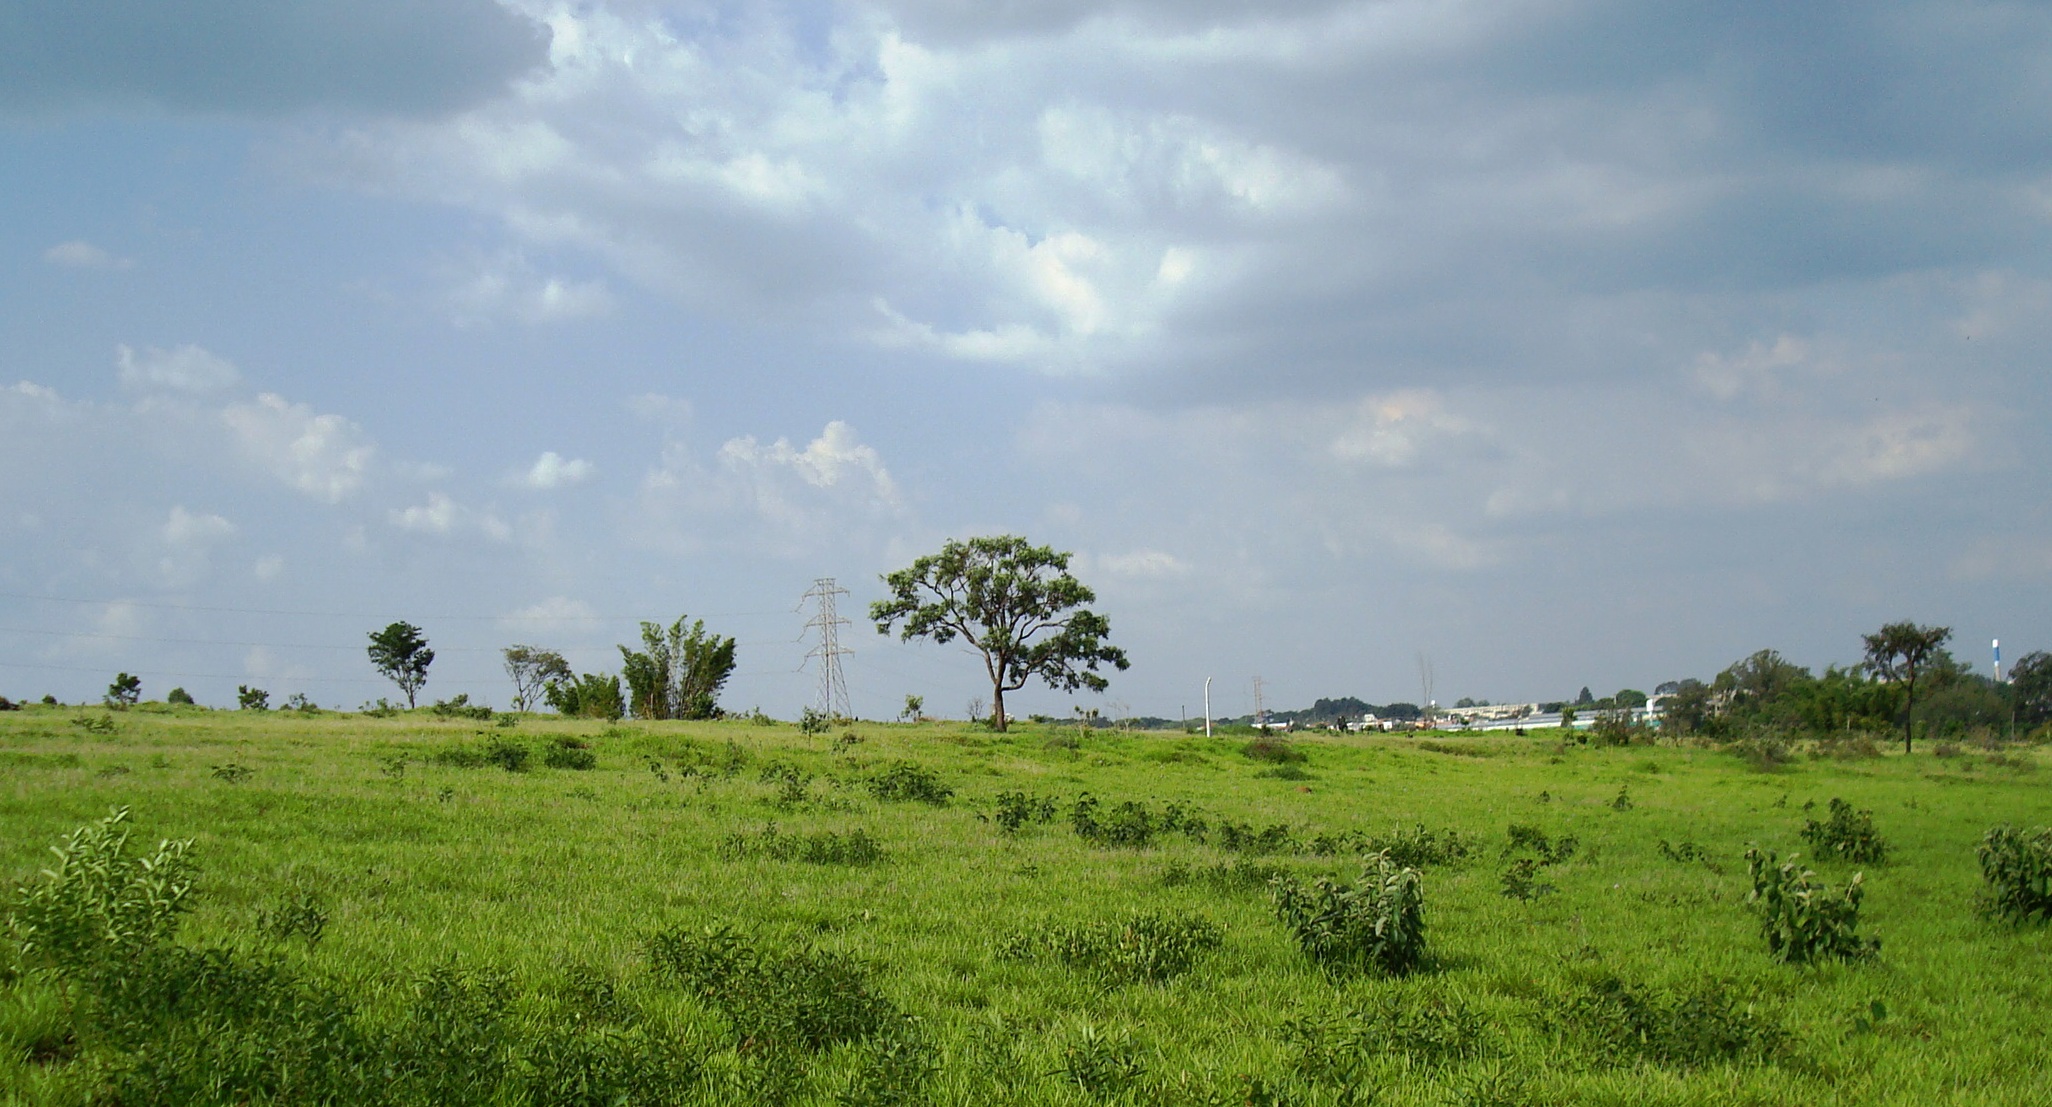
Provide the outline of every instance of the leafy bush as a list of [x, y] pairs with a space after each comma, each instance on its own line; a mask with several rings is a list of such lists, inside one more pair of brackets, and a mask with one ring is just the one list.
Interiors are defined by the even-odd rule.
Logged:
[[1854, 873], [1842, 893], [1834, 894], [1810, 870], [1799, 868], [1794, 859], [1777, 865], [1775, 854], [1754, 848], [1745, 853], [1752, 885], [1747, 901], [1758, 911], [1772, 957], [1787, 963], [1805, 963], [1824, 958], [1859, 960], [1878, 952], [1879, 941], [1857, 937], [1859, 907], [1864, 894], [1862, 873]]
[[1085, 792], [1070, 807], [1070, 821], [1076, 835], [1099, 846], [1143, 848], [1151, 844], [1158, 834], [1180, 832], [1193, 841], [1204, 841], [1210, 825], [1200, 814], [1171, 802], [1158, 811], [1142, 801], [1122, 801], [1102, 814], [1103, 802]]
[[1433, 831], [1420, 823], [1407, 831], [1400, 828], [1393, 829], [1388, 836], [1371, 839], [1368, 844], [1368, 852], [1384, 853], [1392, 863], [1400, 867], [1419, 868], [1435, 865], [1452, 865], [1467, 860], [1477, 844], [1455, 830]]
[[824, 733], [831, 728], [833, 721], [830, 715], [813, 707], [808, 706], [802, 710], [798, 725], [801, 733], [809, 735]]
[[172, 705], [190, 706], [195, 705], [195, 699], [182, 687], [174, 687], [167, 693], [166, 702]]
[[1015, 935], [1000, 944], [999, 957], [1024, 961], [1048, 960], [1096, 973], [1110, 983], [1164, 982], [1186, 971], [1201, 954], [1220, 948], [1223, 934], [1215, 924], [1198, 915], [1158, 911], [1136, 911], [1123, 918], [1073, 925], [1055, 925]]
[[302, 937], [309, 948], [317, 945], [324, 933], [329, 917], [325, 898], [313, 889], [300, 888], [284, 895], [258, 913], [255, 924], [258, 932], [279, 942]]
[[1016, 832], [1030, 822], [1047, 823], [1052, 821], [1056, 810], [1056, 804], [1054, 798], [1034, 796], [1015, 792], [1001, 792], [996, 798], [996, 807], [994, 819], [1002, 829], [1008, 832]]
[[954, 793], [933, 771], [906, 761], [899, 761], [868, 781], [868, 787], [874, 797], [882, 802], [897, 802], [914, 801], [936, 806], [945, 806]]
[[135, 705], [141, 698], [141, 682], [139, 677], [122, 671], [109, 686], [104, 701], [109, 707], [122, 708]]
[[237, 689], [238, 709], [252, 711], [267, 711], [269, 706], [269, 693], [262, 689], [240, 684]]
[[1424, 964], [1426, 945], [1421, 876], [1417, 869], [1397, 864], [1386, 851], [1372, 854], [1360, 880], [1349, 886], [1322, 877], [1309, 885], [1286, 881], [1275, 885], [1274, 904], [1279, 918], [1290, 927], [1306, 955], [1330, 970], [1373, 970], [1389, 975], [1402, 975]]
[[845, 835], [830, 831], [798, 835], [783, 834], [774, 824], [768, 824], [761, 831], [751, 834], [737, 832], [728, 836], [717, 848], [717, 855], [726, 860], [737, 860], [752, 856], [759, 856], [780, 861], [798, 861], [815, 864], [868, 865], [882, 861], [885, 855], [880, 843], [859, 827]]
[[1503, 896], [1527, 902], [1557, 891], [1555, 887], [1537, 880], [1541, 861], [1531, 857], [1524, 857], [1516, 860], [1505, 870], [1500, 879], [1500, 891]]
[[1881, 863], [1888, 848], [1874, 828], [1871, 810], [1855, 810], [1847, 801], [1834, 797], [1829, 802], [1829, 816], [1825, 821], [1807, 820], [1801, 836], [1820, 854], [1830, 854], [1841, 860], [1862, 864]]
[[129, 851], [130, 809], [120, 806], [103, 819], [75, 830], [61, 846], [53, 847], [55, 867], [44, 870], [41, 881], [17, 886], [10, 926], [25, 961], [71, 971], [129, 960], [173, 937], [181, 915], [190, 910], [196, 866], [187, 858], [191, 840], [163, 840], [150, 855], [135, 855]]
[[460, 718], [484, 721], [492, 719], [495, 710], [485, 705], [470, 705], [468, 693], [461, 693], [449, 700], [437, 701], [431, 709], [436, 716], [444, 718]]
[[1377, 995], [1372, 1003], [1333, 1015], [1299, 1017], [1284, 1022], [1279, 1035], [1295, 1055], [1294, 1068], [1314, 1081], [1353, 1084], [1360, 1078], [1362, 1065], [1381, 1055], [1394, 1054], [1413, 1064], [1436, 1067], [1479, 1059], [1493, 1050], [1487, 1015], [1445, 988], [1395, 990]]
[[721, 924], [692, 934], [680, 928], [656, 933], [647, 942], [648, 961], [659, 978], [681, 984], [723, 1015], [735, 1040], [757, 1049], [816, 1053], [836, 1045], [868, 1039], [900, 1019], [896, 1006], [874, 991], [866, 965], [839, 954], [808, 949], [784, 950], [766, 946]]
[[1145, 1074], [1139, 1048], [1125, 1031], [1108, 1035], [1085, 1023], [1079, 1030], [1075, 1040], [1063, 1048], [1059, 1075], [1093, 1098], [1108, 1099], [1126, 1094], [1140, 1083]]
[[1162, 885], [1171, 887], [1193, 885], [1221, 892], [1238, 893], [1266, 889], [1277, 880], [1287, 878], [1290, 871], [1279, 866], [1258, 863], [1242, 855], [1232, 861], [1195, 869], [1181, 862], [1174, 862], [1164, 868], [1161, 877]]
[[577, 771], [589, 771], [596, 767], [597, 759], [584, 740], [573, 736], [556, 736], [543, 753], [543, 763], [547, 768]]
[[72, 724], [90, 733], [104, 735], [114, 733], [117, 728], [114, 720], [111, 715], [90, 715], [82, 713], [72, 718]]
[[1296, 852], [1300, 848], [1298, 840], [1290, 827], [1284, 824], [1274, 824], [1258, 829], [1249, 824], [1221, 821], [1217, 827], [1219, 847], [1231, 852], [1251, 854], [1266, 854]]
[[2052, 921], [2052, 828], [2038, 827], [2027, 831], [2004, 825], [1989, 829], [1977, 851], [1984, 884], [1981, 906], [1984, 913], [2020, 923]]
[[1781, 1024], [1756, 1010], [1723, 981], [1705, 980], [1683, 990], [1655, 989], [1605, 974], [1549, 1006], [1555, 1027], [1610, 1061], [1648, 1060], [1660, 1064], [1689, 1067], [1769, 1059], [1792, 1038]]
[[253, 774], [253, 770], [246, 766], [233, 762], [223, 764], [210, 767], [210, 775], [215, 778], [231, 784], [237, 784], [243, 782]]
[[1507, 843], [1501, 854], [1506, 858], [1521, 850], [1529, 851], [1540, 864], [1549, 865], [1562, 863], [1572, 857], [1578, 846], [1578, 839], [1571, 836], [1564, 836], [1556, 841], [1551, 839], [1538, 827], [1522, 824], [1509, 824], [1507, 831]]

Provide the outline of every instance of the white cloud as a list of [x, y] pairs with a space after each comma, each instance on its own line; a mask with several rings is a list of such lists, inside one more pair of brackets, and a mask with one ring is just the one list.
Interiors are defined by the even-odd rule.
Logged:
[[757, 504], [766, 515], [782, 518], [792, 510], [786, 493], [792, 476], [813, 489], [834, 492], [845, 501], [896, 509], [900, 504], [899, 492], [875, 449], [859, 441], [853, 428], [841, 420], [830, 421], [819, 436], [799, 450], [783, 437], [764, 448], [752, 435], [728, 440], [719, 450], [720, 464], [755, 490]]
[[602, 282], [573, 280], [538, 274], [523, 258], [508, 255], [490, 262], [476, 272], [453, 283], [443, 298], [453, 320], [461, 327], [506, 320], [533, 326], [609, 316], [615, 309], [615, 299]]
[[481, 511], [462, 506], [447, 495], [438, 491], [429, 493], [426, 503], [388, 511], [388, 518], [393, 526], [409, 532], [446, 536], [466, 527], [473, 527], [495, 541], [506, 541], [512, 537], [511, 527], [488, 511]]
[[181, 505], [174, 505], [158, 534], [165, 551], [158, 563], [159, 574], [170, 587], [188, 587], [203, 578], [211, 566], [211, 550], [234, 535], [237, 527], [219, 514], [190, 512]]
[[285, 567], [285, 558], [275, 555], [261, 557], [255, 562], [252, 570], [255, 577], [260, 581], [268, 583], [277, 579], [283, 574]]
[[67, 268], [81, 269], [126, 270], [133, 267], [134, 260], [114, 255], [100, 247], [81, 240], [73, 240], [50, 247], [41, 255], [47, 263]]
[[229, 387], [240, 381], [240, 374], [232, 363], [196, 345], [182, 345], [169, 351], [150, 346], [140, 353], [123, 343], [116, 347], [120, 381], [130, 387], [158, 387], [190, 392], [207, 392]]
[[7, 390], [24, 397], [48, 403], [55, 403], [60, 401], [60, 395], [53, 389], [26, 380], [16, 383]]
[[1443, 399], [1434, 391], [1415, 389], [1364, 399], [1358, 404], [1354, 420], [1332, 439], [1332, 454], [1341, 459], [1399, 468], [1414, 464], [1422, 448], [1433, 440], [1475, 430], [1473, 423], [1445, 411]]
[[562, 596], [553, 596], [500, 617], [496, 625], [504, 631], [540, 639], [551, 637], [581, 636], [591, 632], [601, 620], [593, 607], [586, 602]]
[[1115, 576], [1143, 580], [1171, 579], [1188, 575], [1192, 568], [1181, 559], [1167, 552], [1153, 549], [1138, 549], [1121, 554], [1101, 555], [1092, 560], [1091, 567]]
[[300, 492], [327, 503], [338, 503], [358, 493], [369, 478], [376, 450], [358, 426], [337, 414], [315, 414], [308, 405], [291, 403], [276, 394], [264, 393], [252, 403], [230, 404], [221, 418], [234, 433], [245, 456]]
[[596, 469], [590, 462], [580, 459], [566, 459], [551, 450], [542, 454], [520, 479], [525, 486], [538, 490], [551, 490], [577, 484], [589, 479]]

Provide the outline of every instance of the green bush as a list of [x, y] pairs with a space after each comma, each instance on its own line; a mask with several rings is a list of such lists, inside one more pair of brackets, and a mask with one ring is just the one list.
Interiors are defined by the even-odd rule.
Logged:
[[550, 743], [543, 756], [543, 763], [547, 768], [577, 771], [588, 771], [596, 768], [597, 758], [583, 740], [569, 736], [559, 736]]
[[780, 861], [797, 861], [813, 864], [868, 865], [881, 862], [886, 857], [881, 844], [864, 830], [858, 828], [846, 834], [830, 831], [793, 835], [780, 832], [774, 824], [768, 824], [760, 831], [752, 834], [738, 832], [730, 835], [717, 847], [716, 854], [726, 861], [758, 856]]
[[167, 693], [166, 702], [172, 705], [190, 706], [195, 705], [195, 699], [182, 687], [174, 687]]
[[1292, 930], [1301, 948], [1313, 960], [1331, 970], [1370, 970], [1393, 976], [1405, 974], [1425, 963], [1426, 943], [1421, 876], [1417, 869], [1398, 865], [1385, 851], [1372, 854], [1361, 878], [1350, 886], [1323, 877], [1308, 885], [1297, 882], [1280, 882], [1275, 886], [1274, 905], [1278, 917]]
[[1437, 987], [1422, 989], [1409, 988], [1380, 993], [1369, 1004], [1332, 1015], [1299, 1017], [1284, 1022], [1279, 1035], [1294, 1055], [1293, 1067], [1303, 1076], [1320, 1083], [1356, 1084], [1361, 1078], [1363, 1065], [1383, 1055], [1396, 1055], [1411, 1064], [1434, 1068], [1480, 1059], [1494, 1050], [1487, 1016], [1456, 993]]
[[649, 964], [660, 979], [684, 986], [723, 1015], [735, 1041], [757, 1049], [818, 1053], [836, 1045], [870, 1039], [902, 1017], [895, 1006], [872, 988], [868, 966], [844, 955], [808, 949], [784, 950], [766, 946], [721, 924], [693, 933], [680, 928], [656, 933], [647, 942]]
[[1887, 845], [1875, 830], [1871, 810], [1856, 810], [1847, 801], [1834, 797], [1829, 801], [1829, 816], [1825, 821], [1807, 820], [1801, 835], [1819, 854], [1828, 854], [1840, 860], [1862, 864], [1881, 863], [1887, 851]]
[[437, 701], [431, 709], [436, 716], [444, 718], [460, 718], [484, 721], [492, 719], [495, 710], [485, 705], [470, 705], [467, 693], [462, 693], [449, 700]]
[[1655, 989], [1605, 974], [1548, 1006], [1556, 1029], [1613, 1064], [1644, 1060], [1666, 1065], [1689, 1067], [1770, 1059], [1792, 1038], [1781, 1024], [1757, 1010], [1723, 981], [1705, 980], [1681, 990]]
[[1164, 982], [1188, 970], [1200, 955], [1221, 947], [1223, 934], [1215, 924], [1200, 916], [1156, 910], [1134, 912], [1122, 918], [1072, 925], [1053, 925], [1014, 935], [1000, 945], [999, 955], [1005, 959], [1027, 961], [1047, 960], [1093, 972], [1112, 984]]
[[1301, 763], [1307, 760], [1307, 755], [1285, 739], [1272, 736], [1262, 736], [1251, 741], [1242, 747], [1241, 752], [1250, 759], [1274, 764]]
[[130, 810], [122, 806], [100, 821], [77, 828], [55, 852], [56, 865], [44, 871], [41, 880], [16, 887], [10, 927], [25, 962], [68, 972], [121, 963], [170, 940], [182, 915], [191, 910], [195, 866], [188, 856], [190, 840], [164, 840], [147, 856], [130, 852]]
[[1016, 832], [1030, 822], [1047, 823], [1052, 821], [1056, 811], [1056, 803], [1053, 798], [1036, 796], [1014, 792], [1001, 792], [996, 798], [996, 807], [993, 819], [1006, 832]]
[[2040, 827], [2024, 830], [2000, 825], [1987, 832], [1977, 852], [1984, 885], [1981, 904], [1984, 913], [2019, 923], [2052, 921], [2052, 828]]
[[1773, 958], [1788, 963], [1804, 963], [1827, 958], [1854, 960], [1867, 958], [1879, 950], [1879, 941], [1857, 937], [1859, 907], [1864, 895], [1863, 873], [1854, 873], [1842, 893], [1835, 893], [1818, 881], [1814, 872], [1799, 867], [1794, 860], [1778, 864], [1774, 853], [1752, 848], [1745, 853], [1753, 888], [1747, 898], [1758, 914]]
[[1562, 863], [1572, 857], [1578, 846], [1578, 839], [1569, 835], [1553, 841], [1541, 828], [1524, 824], [1509, 824], [1507, 831], [1507, 843], [1502, 852], [1503, 857], [1509, 857], [1520, 851], [1528, 851], [1539, 864], [1550, 865]]
[[945, 806], [954, 794], [953, 789], [943, 783], [938, 775], [931, 770], [907, 761], [898, 761], [866, 783], [874, 798], [884, 802], [914, 801], [936, 806]]

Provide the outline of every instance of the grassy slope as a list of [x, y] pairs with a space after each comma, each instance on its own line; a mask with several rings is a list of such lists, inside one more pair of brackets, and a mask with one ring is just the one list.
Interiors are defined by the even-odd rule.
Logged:
[[[106, 736], [74, 726], [70, 708], [0, 714], [0, 877], [31, 877], [53, 841], [119, 803], [134, 807], [140, 836], [195, 837], [205, 896], [184, 940], [251, 944], [249, 920], [293, 883], [319, 887], [333, 906], [325, 942], [297, 958], [375, 989], [400, 974], [447, 962], [502, 965], [533, 981], [588, 963], [634, 977], [641, 938], [661, 925], [731, 919], [764, 933], [862, 954], [880, 965], [884, 989], [933, 1028], [951, 1064], [965, 1064], [980, 1029], [1003, 1023], [1029, 1074], [1052, 1074], [1083, 1025], [1131, 1031], [1153, 1072], [1227, 1087], [1241, 1073], [1279, 1074], [1291, 1059], [1276, 1033], [1282, 1021], [1424, 986], [1458, 994], [1490, 1015], [1500, 1063], [1529, 1074], [1526, 1093], [1539, 1102], [2029, 1103], [2052, 1099], [2045, 1014], [2052, 1004], [2052, 933], [1991, 924], [1974, 916], [1975, 843], [1990, 824], [2052, 822], [2041, 774], [1922, 755], [1853, 762], [1811, 761], [1763, 774], [1712, 750], [1558, 748], [1553, 737], [1441, 739], [1434, 751], [1406, 738], [1303, 738], [1309, 779], [1277, 779], [1239, 753], [1240, 739], [1094, 735], [1070, 751], [1036, 727], [1001, 736], [951, 725], [859, 726], [860, 744], [740, 723], [606, 726], [531, 717], [515, 730], [413, 717], [129, 711]], [[1301, 958], [1260, 895], [1161, 882], [1169, 864], [1211, 865], [1226, 855], [1176, 837], [1146, 851], [1094, 849], [1058, 821], [1009, 836], [981, 818], [999, 791], [1039, 792], [1066, 802], [1086, 790], [1104, 799], [1184, 800], [1222, 818], [1320, 831], [1424, 823], [1481, 836], [1479, 859], [1427, 873], [1428, 922], [1440, 969], [1422, 981], [1330, 980]], [[1736, 982], [1799, 1036], [1791, 1056], [1777, 1065], [1696, 1070], [1601, 1066], [1560, 1047], [1539, 1021], [1571, 976], [1593, 964], [1633, 981], [1684, 987], [1709, 976]], [[1878, 963], [1798, 969], [1771, 964], [1744, 904], [1746, 844], [1799, 852], [1803, 805], [1838, 796], [1872, 809], [1894, 852], [1869, 874], [1863, 930], [1884, 940]], [[1083, 921], [1152, 905], [1200, 911], [1224, 927], [1225, 947], [1173, 984], [1109, 989], [1066, 969], [997, 960], [998, 940], [1048, 921]], [[865, 829], [884, 843], [890, 860], [866, 869], [714, 856], [723, 837], [772, 822], [789, 831]], [[558, 733], [588, 737], [600, 760], [595, 771], [455, 769], [423, 761], [433, 751], [489, 733], [537, 744]], [[1581, 852], [1545, 875], [1559, 893], [1525, 904], [1498, 894], [1499, 848], [1512, 821], [1580, 838]], [[899, 757], [935, 768], [958, 792], [949, 807], [876, 803], [858, 781]], [[1431, 1071], [1385, 1066], [1388, 1101], [1444, 1102], [1489, 1072], [1487, 1061]], [[807, 806], [780, 811], [758, 770], [775, 757], [817, 774]], [[681, 777], [679, 767], [728, 759], [730, 742], [749, 763], [731, 778]], [[1721, 870], [1663, 859], [1659, 840], [1703, 844]], [[32, 1098], [40, 1078], [9, 1058], [0, 1083]], [[1270, 858], [1305, 874], [1352, 874], [1349, 862]], [[1852, 1033], [1853, 1019], [1880, 998], [1889, 1012], [1874, 1033]], [[1025, 1092], [1034, 1101], [1069, 1098], [1058, 1079], [1042, 1078]], [[253, 770], [238, 784], [210, 772], [231, 761]], [[937, 1097], [973, 1095], [944, 1074]], [[413, 759], [396, 779], [384, 759]], [[1819, 865], [1835, 885], [1851, 870]], [[1630, 810], [1610, 805], [1628, 787]]]

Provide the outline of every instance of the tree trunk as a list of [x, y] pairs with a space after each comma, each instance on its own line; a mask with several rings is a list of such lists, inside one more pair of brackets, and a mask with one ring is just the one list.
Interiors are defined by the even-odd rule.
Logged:
[[1912, 753], [1913, 732], [1914, 690], [1914, 683], [1913, 678], [1906, 686], [1906, 702], [1904, 722], [1905, 740], [1905, 755]]
[[993, 703], [992, 728], [998, 732], [1005, 732], [1007, 728], [1007, 719], [1004, 704], [1004, 690], [1002, 682], [994, 682], [993, 689]]

